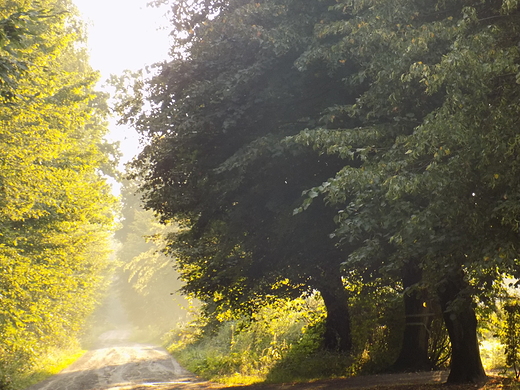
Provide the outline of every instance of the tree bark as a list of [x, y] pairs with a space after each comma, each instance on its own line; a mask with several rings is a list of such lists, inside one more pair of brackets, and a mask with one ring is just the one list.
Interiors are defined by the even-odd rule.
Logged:
[[321, 283], [318, 288], [324, 301], [327, 313], [324, 336], [323, 345], [326, 350], [341, 352], [346, 353], [350, 352], [352, 348], [352, 340], [350, 318], [348, 303], [348, 294], [344, 286], [338, 271], [337, 275], [329, 275], [328, 283]]
[[426, 300], [425, 292], [417, 289], [412, 289], [416, 284], [422, 281], [422, 270], [417, 266], [415, 262], [411, 261], [406, 263], [403, 269], [402, 281], [405, 291], [403, 296], [405, 316], [405, 325], [400, 353], [390, 370], [395, 371], [408, 372], [423, 371], [432, 369], [428, 354], [429, 326], [431, 322], [430, 311], [424, 304]]
[[464, 273], [461, 267], [448, 274], [443, 282], [439, 287], [438, 293], [445, 323], [447, 328], [452, 348], [450, 371], [447, 383], [477, 383], [486, 379], [486, 375], [480, 357], [478, 340], [477, 335], [477, 320], [473, 306], [472, 297], [467, 290], [468, 285], [464, 278]]

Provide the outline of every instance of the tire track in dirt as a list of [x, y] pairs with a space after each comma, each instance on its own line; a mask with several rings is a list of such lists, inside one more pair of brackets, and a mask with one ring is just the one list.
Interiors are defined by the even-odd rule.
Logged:
[[112, 330], [101, 335], [97, 347], [89, 351], [74, 363], [56, 375], [42, 382], [30, 387], [25, 390], [121, 390], [156, 389], [178, 387], [205, 387], [204, 383], [195, 376], [184, 369], [162, 348], [153, 345], [127, 342], [130, 332], [123, 330]]

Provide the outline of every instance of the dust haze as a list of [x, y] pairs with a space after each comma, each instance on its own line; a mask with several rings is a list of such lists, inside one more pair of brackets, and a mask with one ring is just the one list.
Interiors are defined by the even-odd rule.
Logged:
[[177, 292], [181, 286], [171, 258], [161, 251], [165, 236], [176, 228], [159, 225], [151, 214], [134, 205], [130, 207], [127, 199], [127, 210], [120, 229], [114, 237], [117, 241], [113, 271], [103, 301], [88, 321], [82, 343], [87, 352], [77, 361], [58, 374], [26, 390], [128, 390], [150, 388], [158, 389], [178, 386], [196, 389], [206, 387], [205, 383], [184, 369], [161, 345], [165, 345], [168, 332], [176, 330], [189, 319], [188, 302]]

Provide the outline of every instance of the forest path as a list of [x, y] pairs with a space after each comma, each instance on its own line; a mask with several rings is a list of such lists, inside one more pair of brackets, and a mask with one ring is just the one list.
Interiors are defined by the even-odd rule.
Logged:
[[56, 375], [44, 381], [30, 387], [25, 390], [134, 390], [174, 388], [188, 388], [209, 387], [205, 383], [198, 380], [195, 376], [184, 369], [162, 348], [153, 345], [128, 342], [130, 332], [126, 330], [112, 330], [104, 333], [100, 336], [95, 347], [89, 351], [74, 363]]
[[[225, 390], [338, 390], [367, 388], [404, 385], [403, 389], [412, 384], [439, 384], [446, 380], [447, 372], [431, 372], [408, 374], [377, 375], [316, 381], [305, 383], [267, 384], [259, 384], [251, 386], [237, 386], [228, 388], [216, 383], [202, 381], [179, 365], [165, 349], [150, 344], [131, 342], [132, 326], [121, 304], [118, 294], [111, 294], [103, 305], [97, 319], [107, 331], [96, 337], [92, 348], [74, 363], [56, 375], [24, 390]], [[398, 387], [391, 390], [402, 390]]]

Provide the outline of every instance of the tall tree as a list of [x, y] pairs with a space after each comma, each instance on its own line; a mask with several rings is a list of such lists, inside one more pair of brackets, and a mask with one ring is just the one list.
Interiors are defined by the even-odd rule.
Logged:
[[0, 61], [14, 65], [2, 68], [0, 87], [3, 99], [0, 104], [0, 279], [0, 372], [13, 374], [16, 369], [26, 369], [48, 348], [67, 344], [80, 329], [81, 323], [94, 305], [107, 268], [109, 249], [109, 236], [113, 223], [115, 199], [99, 168], [109, 162], [109, 156], [102, 152], [106, 110], [102, 97], [93, 90], [98, 75], [90, 69], [71, 4], [65, 1], [16, 2], [2, 1], [0, 8], [4, 34], [0, 40]]
[[[276, 0], [260, 2], [215, 1], [179, 2], [180, 48], [173, 60], [160, 66], [159, 74], [148, 83], [149, 95], [141, 88], [121, 104], [121, 110], [151, 141], [135, 165], [144, 181], [143, 191], [146, 204], [165, 219], [186, 218], [192, 235], [179, 243], [191, 288], [211, 299], [224, 296], [228, 304], [268, 286], [280, 286], [285, 277], [292, 292], [320, 285], [319, 279], [330, 272], [340, 277], [339, 267], [348, 273], [368, 269], [390, 275], [410, 292], [426, 287], [438, 298], [453, 347], [449, 382], [478, 381], [484, 377], [476, 336], [475, 305], [492, 297], [504, 274], [517, 275], [518, 193], [517, 137], [518, 7], [517, 1], [446, 1], [404, 0], [397, 5], [381, 0], [323, 2]], [[333, 233], [329, 226], [320, 233], [334, 236], [341, 246], [334, 246], [320, 234], [317, 243], [305, 239], [303, 256], [295, 247], [285, 252], [277, 239], [310, 238], [309, 218], [316, 209], [321, 217], [333, 216], [337, 225]], [[298, 226], [283, 212], [295, 207], [305, 222]], [[298, 146], [309, 146], [332, 158], [313, 158]], [[306, 188], [300, 207], [294, 194]], [[414, 344], [425, 340], [418, 332]], [[302, 161], [311, 164], [300, 172]], [[321, 197], [329, 204], [321, 210]], [[201, 239], [195, 248], [192, 239]], [[277, 262], [275, 253], [284, 253]]]
[[158, 212], [165, 221], [174, 218], [189, 218], [191, 232], [171, 244], [177, 251], [187, 284], [186, 290], [212, 301], [218, 296], [230, 306], [272, 294], [297, 294], [314, 289], [321, 290], [329, 308], [325, 346], [332, 349], [349, 350], [351, 346], [347, 300], [339, 267], [345, 256], [327, 236], [334, 230], [332, 219], [336, 210], [322, 207], [316, 213], [293, 217], [293, 211], [303, 190], [326, 179], [339, 168], [338, 158], [320, 158], [316, 153], [280, 143], [285, 136], [297, 133], [318, 117], [321, 109], [331, 102], [338, 92], [333, 79], [323, 70], [299, 72], [293, 63], [308, 45], [315, 24], [320, 22], [329, 2], [279, 0], [260, 3], [237, 1], [222, 2], [219, 15], [206, 12], [192, 14], [184, 48], [171, 62], [161, 65], [159, 74], [150, 81], [148, 99], [152, 106], [149, 112], [141, 102], [142, 90], [123, 101], [119, 109], [151, 141], [134, 165], [145, 182], [142, 188], [146, 206]]
[[[475, 301], [494, 294], [493, 285], [499, 284], [504, 273], [516, 274], [518, 254], [516, 240], [518, 225], [512, 221], [517, 215], [517, 199], [513, 195], [517, 190], [516, 132], [518, 84], [514, 81], [518, 70], [518, 51], [515, 38], [519, 13], [517, 2], [485, 1], [426, 2], [413, 0], [399, 3], [399, 7], [384, 1], [339, 1], [335, 8], [350, 13], [343, 21], [320, 25], [316, 32], [323, 42], [302, 58], [303, 65], [311, 58], [331, 59], [331, 67], [354, 63], [358, 70], [345, 87], [364, 86], [355, 104], [331, 106], [322, 120], [327, 126], [302, 132], [297, 141], [331, 153], [350, 153], [364, 160], [360, 167], [346, 166], [326, 185], [313, 189], [334, 204], [343, 205], [337, 234], [346, 238], [361, 234], [372, 247], [374, 242], [391, 244], [395, 250], [386, 267], [398, 269], [411, 260], [427, 274], [431, 289], [436, 292], [443, 311], [453, 350], [449, 382], [480, 381], [485, 375], [480, 359], [476, 335]], [[344, 118], [359, 120], [357, 127], [343, 126]], [[371, 253], [367, 246], [360, 254]]]

